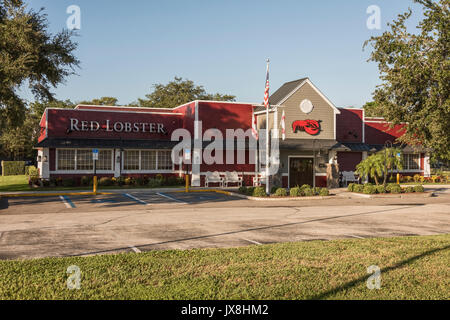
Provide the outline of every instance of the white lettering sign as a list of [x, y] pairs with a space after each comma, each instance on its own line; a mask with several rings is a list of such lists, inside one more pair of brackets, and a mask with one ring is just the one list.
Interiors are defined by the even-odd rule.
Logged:
[[71, 132], [75, 131], [82, 132], [96, 132], [102, 129], [108, 132], [143, 133], [149, 132], [147, 133], [168, 134], [163, 123], [153, 123], [131, 122], [112, 122], [109, 120], [104, 121], [106, 122], [102, 125], [97, 121], [93, 121], [79, 120], [71, 117], [69, 131]]

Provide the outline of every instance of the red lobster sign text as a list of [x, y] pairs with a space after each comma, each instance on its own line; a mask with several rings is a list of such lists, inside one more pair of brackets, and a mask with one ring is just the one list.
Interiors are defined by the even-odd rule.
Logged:
[[298, 120], [293, 122], [292, 127], [294, 133], [295, 133], [300, 130], [300, 131], [304, 131], [309, 134], [311, 135], [315, 135], [319, 134], [320, 130], [320, 124], [321, 120], [318, 121], [314, 120]]

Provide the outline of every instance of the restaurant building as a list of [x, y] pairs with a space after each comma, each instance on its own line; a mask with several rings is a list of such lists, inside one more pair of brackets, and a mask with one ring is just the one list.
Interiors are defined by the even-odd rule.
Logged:
[[[243, 179], [246, 185], [251, 185], [264, 175], [264, 167], [246, 143], [244, 147], [245, 161], [231, 163], [204, 163], [192, 164], [172, 163], [171, 150], [180, 142], [170, 139], [176, 129], [185, 129], [194, 139], [203, 138], [200, 153], [208, 149], [209, 142], [205, 134], [208, 129], [217, 129], [225, 138], [228, 129], [250, 131], [254, 120], [258, 130], [267, 128], [265, 106], [254, 103], [207, 101], [194, 101], [174, 108], [158, 109], [115, 106], [101, 106], [79, 105], [72, 109], [49, 108], [45, 110], [40, 123], [41, 131], [36, 147], [38, 151], [38, 166], [42, 178], [61, 177], [80, 178], [94, 173], [93, 150], [98, 150], [98, 159], [96, 163], [96, 175], [109, 177], [130, 176], [153, 176], [157, 174], [183, 176], [187, 173], [192, 174], [192, 186], [204, 186], [206, 173], [216, 171], [223, 175], [228, 171], [236, 171]], [[279, 140], [279, 170], [270, 178], [274, 185], [289, 187], [306, 184], [323, 187], [335, 187], [339, 182], [339, 172], [354, 171], [357, 164], [371, 154], [383, 149], [385, 145], [396, 144], [396, 139], [404, 133], [404, 124], [392, 127], [381, 118], [367, 118], [362, 109], [337, 108], [307, 77], [284, 84], [270, 96], [269, 127], [279, 133], [271, 136]], [[403, 146], [404, 167], [401, 174], [430, 176], [429, 152], [424, 149], [414, 149], [409, 146]], [[282, 139], [281, 128], [284, 113], [285, 139]], [[236, 160], [239, 145], [233, 150]]]

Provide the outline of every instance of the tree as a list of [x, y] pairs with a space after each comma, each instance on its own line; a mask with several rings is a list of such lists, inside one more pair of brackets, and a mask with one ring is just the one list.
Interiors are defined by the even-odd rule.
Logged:
[[364, 160], [359, 163], [356, 167], [356, 172], [363, 177], [370, 177], [374, 178], [376, 185], [380, 184], [378, 178], [383, 177], [383, 185], [386, 185], [389, 171], [398, 170], [403, 170], [402, 160], [400, 149], [394, 148], [385, 148], [385, 149], [376, 153], [371, 155]]
[[38, 101], [31, 103], [27, 110], [24, 122], [21, 126], [10, 128], [2, 133], [0, 135], [1, 155], [2, 155], [9, 159], [17, 160], [25, 158], [34, 158], [36, 152], [32, 147], [35, 145], [40, 134], [40, 121], [46, 108], [72, 108], [76, 105], [69, 100], [63, 101], [54, 100], [47, 102], [38, 102]]
[[377, 106], [376, 102], [372, 102], [374, 101], [370, 102], [367, 102], [363, 107], [365, 115], [365, 116], [370, 117], [379, 117], [380, 115], [379, 111], [377, 111]]
[[205, 100], [228, 101], [235, 101], [235, 96], [231, 95], [215, 93], [217, 94], [207, 94], [203, 86], [196, 86], [192, 80], [184, 80], [180, 77], [175, 77], [174, 80], [165, 85], [161, 84], [157, 84], [153, 85], [154, 89], [152, 93], [146, 95], [146, 99], [138, 99], [138, 102], [132, 105], [141, 107], [160, 108], [172, 108], [194, 100]]
[[78, 104], [91, 105], [95, 105], [112, 106], [116, 106], [118, 101], [118, 99], [114, 97], [103, 97], [95, 99], [94, 99], [90, 101], [83, 101]]
[[0, 108], [0, 130], [8, 127], [12, 129], [21, 124], [25, 120], [26, 107], [25, 102], [19, 97], [17, 90], [23, 85], [27, 84], [38, 100], [53, 100], [53, 95], [50, 90], [64, 81], [66, 77], [74, 73], [74, 68], [78, 66], [79, 62], [73, 54], [77, 46], [71, 39], [74, 34], [66, 29], [54, 35], [49, 33], [47, 18], [42, 9], [38, 11], [28, 10], [22, 0], [0, 0]]
[[413, 145], [420, 145], [434, 149], [433, 157], [450, 160], [450, 103], [449, 99], [450, 85], [450, 61], [449, 57], [450, 35], [450, 15], [449, 8], [450, 0], [413, 0], [424, 7], [424, 19], [417, 25], [418, 30], [415, 34], [407, 31], [406, 23], [412, 12], [410, 8], [408, 12], [398, 15], [398, 19], [387, 25], [391, 28], [380, 36], [372, 37], [363, 45], [371, 44], [373, 48], [369, 61], [373, 61], [377, 63], [383, 83], [377, 87], [373, 95], [377, 112], [393, 124], [408, 123], [407, 132], [398, 140]]

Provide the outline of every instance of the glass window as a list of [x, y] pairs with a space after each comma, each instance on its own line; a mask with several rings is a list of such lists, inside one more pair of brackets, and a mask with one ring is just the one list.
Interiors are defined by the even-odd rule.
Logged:
[[58, 149], [57, 155], [57, 166], [58, 170], [75, 170], [75, 155], [76, 151], [73, 149]]
[[420, 169], [420, 155], [418, 154], [403, 154], [403, 166], [405, 170], [416, 170]]
[[158, 170], [172, 170], [172, 163], [171, 154], [171, 150], [165, 150], [163, 151], [158, 151]]
[[137, 170], [141, 169], [139, 167], [140, 164], [139, 161], [139, 151], [135, 150], [126, 150], [128, 151], [124, 151], [124, 156], [123, 169], [126, 170]]
[[98, 159], [96, 165], [96, 169], [99, 170], [112, 170], [112, 150], [99, 150], [99, 154]]
[[77, 150], [77, 170], [86, 170], [84, 171], [90, 170], [88, 171], [93, 170], [93, 159], [92, 150]]
[[141, 151], [141, 170], [156, 170], [156, 163], [157, 155], [157, 151]]

